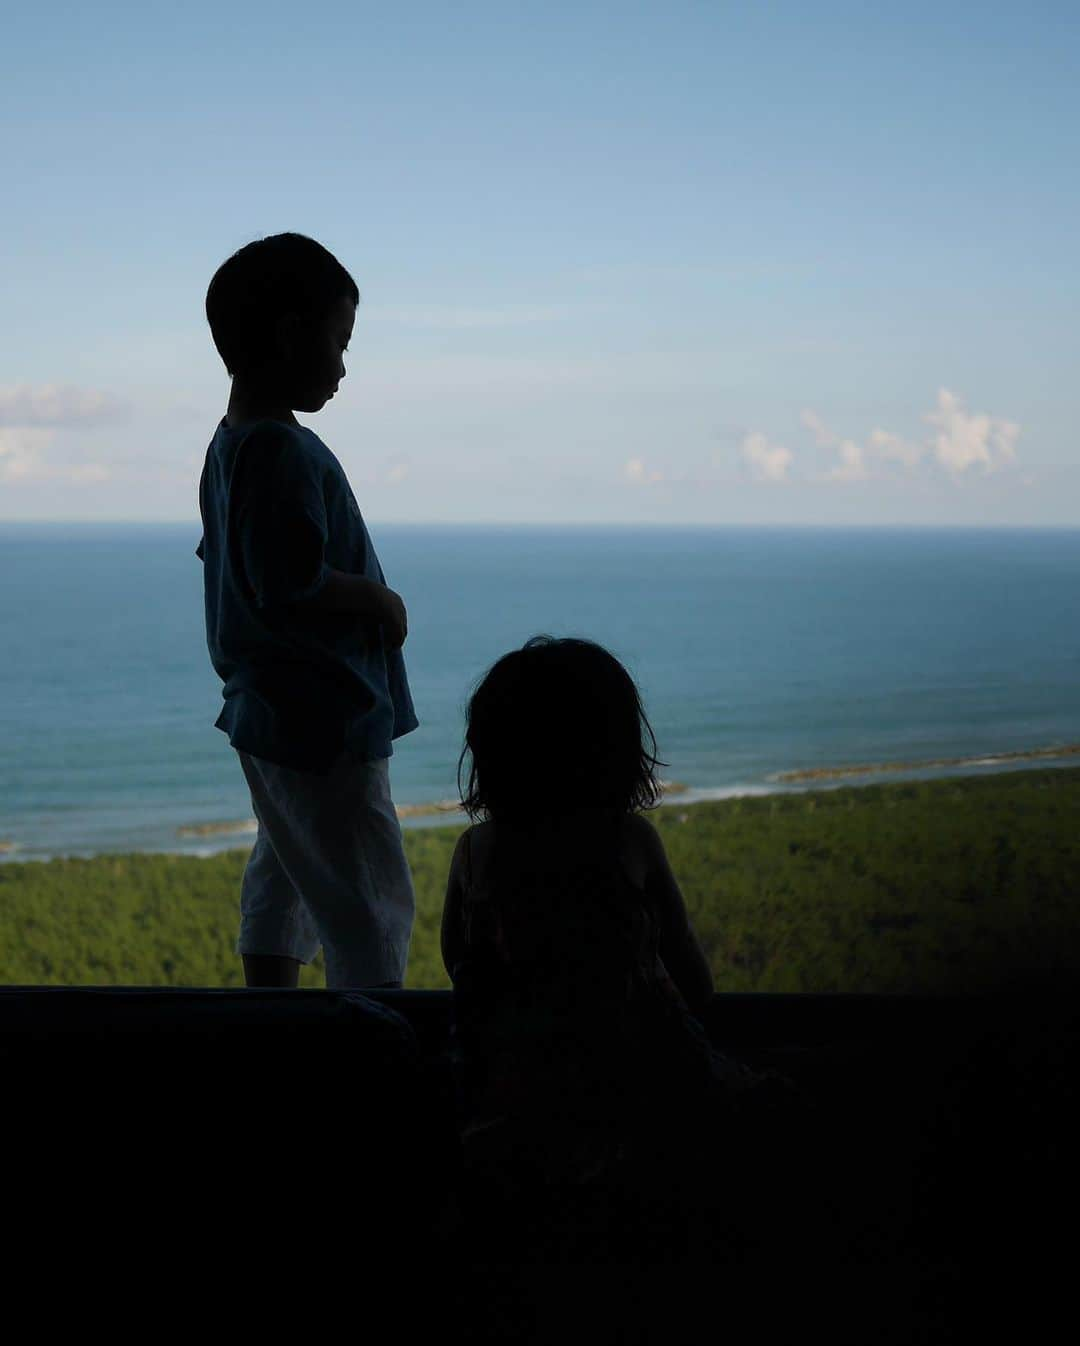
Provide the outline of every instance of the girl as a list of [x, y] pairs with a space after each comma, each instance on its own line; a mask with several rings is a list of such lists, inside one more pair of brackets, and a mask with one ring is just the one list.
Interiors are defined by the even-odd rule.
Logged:
[[452, 860], [442, 923], [442, 954], [455, 994], [455, 1057], [460, 1073], [466, 1170], [508, 1194], [599, 1182], [622, 1191], [673, 1196], [709, 1189], [708, 1165], [721, 1154], [730, 1165], [731, 1128], [722, 1138], [715, 1128], [747, 1116], [745, 1100], [784, 1092], [784, 1082], [756, 1075], [712, 1049], [699, 1021], [714, 993], [712, 977], [657, 831], [640, 813], [659, 802], [656, 744], [634, 682], [614, 656], [588, 640], [537, 637], [495, 662], [471, 698], [458, 778], [463, 804], [474, 824], [460, 838]]

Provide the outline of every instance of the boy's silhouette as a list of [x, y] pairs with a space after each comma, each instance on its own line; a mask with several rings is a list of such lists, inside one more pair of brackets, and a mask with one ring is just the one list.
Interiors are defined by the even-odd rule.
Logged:
[[353, 278], [323, 246], [304, 236], [287, 232], [251, 243], [229, 258], [213, 277], [205, 301], [214, 342], [233, 380], [228, 409], [209, 446], [200, 485], [207, 638], [212, 663], [223, 681], [224, 707], [216, 723], [239, 754], [258, 822], [257, 838], [243, 878], [239, 946], [248, 986], [296, 986], [300, 965], [324, 949], [328, 987], [402, 984], [414, 912], [413, 890], [388, 781], [392, 740], [417, 727], [401, 651], [408, 627], [404, 604], [386, 581], [346, 475], [332, 451], [293, 414], [318, 412], [338, 390], [360, 295]]

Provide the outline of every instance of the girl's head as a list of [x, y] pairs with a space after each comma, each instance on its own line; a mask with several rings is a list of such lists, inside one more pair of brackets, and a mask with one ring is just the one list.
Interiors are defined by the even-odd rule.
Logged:
[[[628, 811], [653, 806], [658, 800], [656, 743], [634, 682], [620, 662], [598, 644], [582, 639], [538, 636], [498, 660], [481, 681], [468, 704], [465, 747], [458, 764], [459, 790], [468, 815], [507, 819], [570, 813], [583, 808]], [[462, 780], [467, 756], [470, 760], [466, 785]]]

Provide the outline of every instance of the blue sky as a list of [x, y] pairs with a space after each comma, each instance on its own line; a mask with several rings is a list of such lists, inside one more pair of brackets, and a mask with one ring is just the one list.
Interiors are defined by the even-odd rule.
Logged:
[[601, 3], [487, 4], [105, 4], [19, 6], [6, 20], [0, 70], [4, 324], [0, 328], [0, 519], [195, 519], [198, 469], [228, 392], [201, 308], [215, 266], [251, 238], [293, 228], [322, 240], [355, 275], [363, 296], [344, 387], [329, 409], [308, 421], [341, 457], [369, 520], [733, 523], [1078, 524], [1080, 517], [1078, 410], [1080, 9], [1076, 4]]

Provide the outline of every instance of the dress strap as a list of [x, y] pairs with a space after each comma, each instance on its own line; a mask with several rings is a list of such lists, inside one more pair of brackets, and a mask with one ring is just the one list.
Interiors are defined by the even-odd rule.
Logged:
[[481, 883], [478, 890], [476, 886], [473, 862], [473, 833], [471, 828], [465, 835], [462, 856], [464, 875], [464, 904], [467, 909], [473, 905], [490, 904], [490, 895], [485, 884]]
[[478, 947], [493, 949], [501, 943], [497, 906], [492, 894], [482, 881], [478, 888], [475, 881], [472, 846], [473, 836], [471, 830], [465, 837], [462, 856], [464, 885], [463, 900], [463, 923], [466, 946], [474, 951]]
[[466, 886], [466, 893], [470, 895], [472, 887], [472, 835], [471, 828], [465, 832], [464, 838], [463, 855], [464, 862]]

